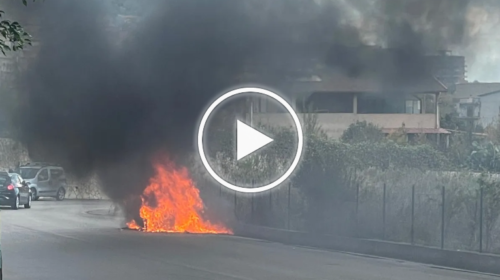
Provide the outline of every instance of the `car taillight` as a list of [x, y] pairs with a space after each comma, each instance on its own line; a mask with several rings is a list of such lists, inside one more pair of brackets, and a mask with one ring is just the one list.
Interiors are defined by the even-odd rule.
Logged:
[[11, 184], [12, 185], [8, 185], [7, 188], [9, 190], [13, 190], [14, 188], [15, 187]]

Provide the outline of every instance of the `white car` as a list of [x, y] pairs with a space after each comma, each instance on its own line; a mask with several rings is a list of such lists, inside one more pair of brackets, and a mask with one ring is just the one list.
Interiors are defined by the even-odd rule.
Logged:
[[27, 164], [19, 167], [19, 173], [28, 185], [32, 193], [33, 200], [37, 200], [41, 197], [53, 197], [60, 201], [65, 199], [67, 185], [64, 169], [60, 166], [54, 164], [44, 163], [36, 163]]

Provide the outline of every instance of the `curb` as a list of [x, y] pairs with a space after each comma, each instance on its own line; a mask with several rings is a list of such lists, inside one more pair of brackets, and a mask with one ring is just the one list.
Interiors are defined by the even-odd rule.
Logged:
[[284, 230], [259, 226], [241, 224], [235, 227], [235, 235], [260, 239], [289, 244], [319, 248], [329, 249], [366, 255], [378, 256], [387, 258], [396, 259], [459, 269], [500, 275], [500, 255], [484, 254], [473, 252], [442, 250], [437, 248], [414, 246], [402, 243], [388, 242], [377, 240], [360, 239], [322, 234], [318, 234]]

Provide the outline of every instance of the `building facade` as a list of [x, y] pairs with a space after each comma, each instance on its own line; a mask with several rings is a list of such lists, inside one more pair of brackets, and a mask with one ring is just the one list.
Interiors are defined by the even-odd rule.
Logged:
[[[421, 134], [432, 135], [439, 139], [445, 139], [449, 132], [440, 128], [438, 100], [440, 93], [447, 90], [445, 86], [437, 80], [431, 77], [423, 80], [417, 79], [410, 84], [404, 84], [387, 86], [387, 81], [382, 82], [374, 78], [366, 77], [349, 77], [338, 71], [323, 71], [306, 79], [292, 81], [287, 95], [304, 120], [304, 114], [315, 113], [319, 123], [325, 132], [332, 138], [339, 138], [350, 125], [359, 121], [365, 121], [379, 127], [387, 134], [394, 132], [403, 127], [408, 134]], [[285, 111], [266, 99], [258, 100], [253, 119], [258, 122], [283, 126], [293, 126], [290, 116]]]
[[459, 84], [450, 90], [459, 117], [466, 119], [474, 118], [475, 122], [483, 127], [485, 127], [497, 121], [500, 113], [500, 83], [481, 83], [476, 82], [470, 83]]

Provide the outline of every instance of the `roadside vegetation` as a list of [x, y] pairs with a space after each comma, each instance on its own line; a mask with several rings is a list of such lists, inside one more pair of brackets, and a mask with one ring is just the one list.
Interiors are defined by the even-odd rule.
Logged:
[[[377, 238], [408, 243], [412, 242], [411, 225], [413, 207], [413, 243], [428, 246], [441, 246], [442, 221], [444, 216], [444, 248], [477, 251], [479, 247], [480, 207], [482, 194], [482, 221], [483, 229], [482, 250], [500, 253], [500, 177], [494, 175], [500, 171], [500, 138], [478, 139], [470, 146], [458, 136], [448, 149], [439, 149], [433, 142], [421, 137], [408, 142], [403, 128], [386, 137], [379, 128], [369, 123], [359, 122], [351, 125], [338, 141], [327, 137], [312, 115], [305, 119], [306, 147], [300, 167], [289, 181], [268, 194], [235, 198], [237, 220], [268, 226], [367, 238]], [[286, 158], [287, 150], [262, 160], [262, 156], [256, 155], [238, 163], [231, 160], [231, 150], [216, 154], [212, 162], [224, 176], [233, 176], [235, 182], [243, 182], [250, 185], [256, 174], [261, 174], [263, 180], [270, 181], [275, 178], [269, 174], [283, 173], [290, 159]], [[294, 146], [293, 133], [288, 129], [266, 128], [281, 142]], [[499, 126], [489, 128], [491, 136], [497, 133]], [[227, 192], [223, 195], [232, 201], [234, 194]], [[442, 202], [444, 188], [445, 199], [444, 208]]]

